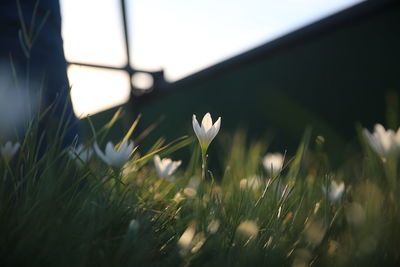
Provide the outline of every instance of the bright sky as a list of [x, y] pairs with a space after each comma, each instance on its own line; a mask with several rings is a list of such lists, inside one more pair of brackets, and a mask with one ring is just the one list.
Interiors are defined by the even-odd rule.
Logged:
[[[127, 5], [130, 30], [132, 59], [134, 68], [148, 70], [165, 70], [166, 78], [170, 81], [175, 81], [220, 61], [236, 55], [283, 35], [333, 13], [362, 1], [360, 0], [217, 0], [127, 0]], [[60, 0], [62, 10], [64, 47], [67, 60], [116, 66], [122, 66], [126, 63], [122, 23], [119, 0]], [[124, 103], [129, 99], [129, 82], [127, 76], [117, 71], [110, 72], [91, 68], [71, 67], [68, 72], [72, 88], [72, 97], [75, 113], [79, 116], [90, 114]]]

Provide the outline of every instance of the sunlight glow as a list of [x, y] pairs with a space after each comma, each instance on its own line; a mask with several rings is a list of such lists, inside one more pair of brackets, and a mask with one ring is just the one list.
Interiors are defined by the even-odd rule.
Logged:
[[112, 71], [94, 68], [75, 66], [70, 66], [68, 69], [68, 74], [72, 88], [71, 91], [71, 97], [75, 114], [78, 118], [82, 118], [91, 115], [103, 110], [125, 103], [129, 100], [130, 92], [129, 76], [125, 73], [121, 71]]
[[64, 50], [67, 61], [74, 61], [120, 67], [126, 63], [126, 59], [123, 36], [122, 20], [120, 16], [120, 10], [119, 1], [75, 0], [61, 0], [62, 22], [62, 31], [64, 42]]
[[[360, 2], [363, 0], [288, 0], [276, 1], [254, 0], [211, 0], [195, 1], [173, 0], [127, 0], [128, 23], [133, 67], [139, 70], [154, 71], [164, 69], [167, 80], [175, 81], [231, 57], [253, 48], [338, 11]], [[112, 0], [103, 1], [89, 0], [60, 0], [63, 19], [63, 33], [65, 54], [68, 61], [72, 61], [121, 67], [126, 64], [120, 1]], [[76, 114], [92, 114], [128, 100], [127, 82], [107, 80], [116, 74], [107, 75], [105, 70], [91, 70], [91, 75], [83, 75], [73, 67], [69, 72], [71, 82], [74, 86], [74, 106]], [[132, 80], [142, 87], [150, 87], [151, 80], [138, 76]], [[118, 84], [124, 87], [118, 89]], [[106, 93], [110, 89], [112, 94]]]

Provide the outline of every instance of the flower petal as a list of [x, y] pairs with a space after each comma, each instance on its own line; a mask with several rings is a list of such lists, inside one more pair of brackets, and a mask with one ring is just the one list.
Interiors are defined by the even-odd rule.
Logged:
[[175, 172], [180, 165], [181, 165], [182, 161], [174, 161], [169, 165], [171, 166], [170, 169], [169, 169], [167, 174], [169, 175], [167, 176], [171, 176], [174, 172], [175, 174]]
[[212, 119], [210, 113], [206, 113], [202, 120], [202, 126], [201, 126], [203, 129], [206, 134], [210, 129], [211, 129], [213, 125], [212, 123]]
[[221, 123], [221, 117], [219, 117], [217, 121], [215, 123], [212, 128], [213, 129], [210, 142], [215, 138], [219, 131]]
[[201, 127], [200, 126], [197, 120], [195, 115], [194, 114], [192, 120], [193, 128], [198, 139], [201, 147], [203, 147], [205, 144], [207, 142], [205, 133], [203, 128]]
[[109, 162], [106, 156], [101, 150], [98, 145], [97, 142], [95, 142], [93, 148], [94, 146], [94, 149], [99, 158], [105, 162], [105, 163], [109, 164]]
[[201, 134], [201, 129], [199, 124], [196, 118], [196, 115], [193, 115], [192, 119], [192, 123], [193, 127], [195, 133], [198, 138], [199, 139], [200, 139], [199, 137]]
[[160, 159], [159, 155], [155, 155], [153, 159], [154, 161], [154, 165], [155, 165], [158, 176], [162, 176], [161, 160]]

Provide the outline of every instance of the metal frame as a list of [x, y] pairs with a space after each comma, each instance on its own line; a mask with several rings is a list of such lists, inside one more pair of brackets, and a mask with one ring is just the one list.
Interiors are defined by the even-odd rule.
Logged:
[[133, 75], [136, 73], [146, 73], [152, 76], [153, 80], [153, 86], [147, 91], [152, 91], [166, 86], [168, 84], [165, 79], [163, 70], [157, 71], [153, 71], [141, 70], [133, 68], [131, 63], [132, 63], [131, 55], [129, 47], [129, 43], [128, 22], [126, 8], [126, 0], [120, 0], [121, 10], [123, 22], [124, 40], [125, 48], [125, 52], [127, 61], [125, 66], [119, 67], [86, 63], [80, 62], [68, 62], [69, 65], [75, 65], [89, 67], [105, 69], [112, 70], [118, 70], [123, 71], [129, 75], [130, 83], [130, 91], [132, 96], [137, 90], [132, 82]]
[[[120, 70], [126, 72], [130, 78], [130, 92], [134, 94], [136, 89], [132, 83], [132, 77], [136, 72], [149, 73], [153, 78], [153, 87], [150, 93], [136, 95], [133, 97], [135, 102], [134, 107], [136, 112], [141, 108], [159, 96], [171, 91], [167, 89], [177, 89], [185, 87], [193, 83], [198, 83], [204, 79], [209, 79], [217, 75], [228, 71], [242, 65], [251, 64], [263, 58], [268, 57], [280, 50], [290, 47], [325, 34], [328, 32], [339, 29], [350, 22], [359, 20], [366, 16], [369, 16], [377, 13], [381, 10], [389, 9], [398, 4], [398, 0], [365, 1], [331, 15], [267, 43], [236, 56], [230, 58], [172, 83], [168, 83], [165, 79], [163, 70], [154, 72], [135, 69], [131, 67], [131, 57], [129, 49], [129, 42], [126, 7], [126, 0], [120, 0], [124, 30], [125, 47], [127, 58], [127, 64], [122, 67], [116, 67], [76, 62], [69, 62], [69, 64], [114, 70]], [[130, 107], [133, 111], [132, 97], [130, 101]]]

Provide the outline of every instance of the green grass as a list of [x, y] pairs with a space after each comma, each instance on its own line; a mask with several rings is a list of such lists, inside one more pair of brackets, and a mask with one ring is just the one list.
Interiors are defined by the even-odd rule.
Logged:
[[[360, 135], [361, 153], [356, 155], [343, 155], [343, 167], [332, 170], [329, 164], [329, 155], [324, 154], [322, 138], [315, 140], [306, 132], [296, 154], [286, 156], [283, 171], [273, 176], [262, 168], [261, 159], [267, 153], [265, 141], [248, 141], [243, 131], [225, 137], [222, 143], [216, 138], [211, 145], [218, 147], [220, 158], [210, 157], [209, 161], [222, 162], [221, 173], [210, 170], [207, 180], [201, 181], [197, 188], [193, 185], [194, 177], [201, 178], [201, 158], [198, 142], [193, 133], [177, 133], [177, 138], [181, 135], [190, 135], [167, 145], [163, 139], [157, 140], [149, 151], [142, 151], [140, 145], [123, 171], [111, 169], [94, 156], [88, 163], [79, 164], [69, 156], [69, 149], [62, 146], [61, 140], [52, 138], [55, 132], [50, 130], [41, 137], [37, 122], [33, 122], [27, 132], [16, 155], [8, 162], [2, 159], [0, 165], [0, 266], [308, 266], [394, 266], [400, 263], [400, 201], [398, 173], [372, 151]], [[158, 179], [152, 158], [155, 153], [185, 162], [176, 173], [174, 182]], [[332, 180], [345, 182], [345, 193], [339, 201], [333, 203], [323, 191]], [[118, 115], [94, 136], [104, 147], [108, 132]], [[241, 179], [257, 176], [260, 187], [241, 187]], [[178, 150], [190, 151], [190, 158], [175, 158], [174, 153]], [[58, 136], [62, 136], [66, 129], [59, 129]], [[135, 128], [135, 123], [125, 140]]]

